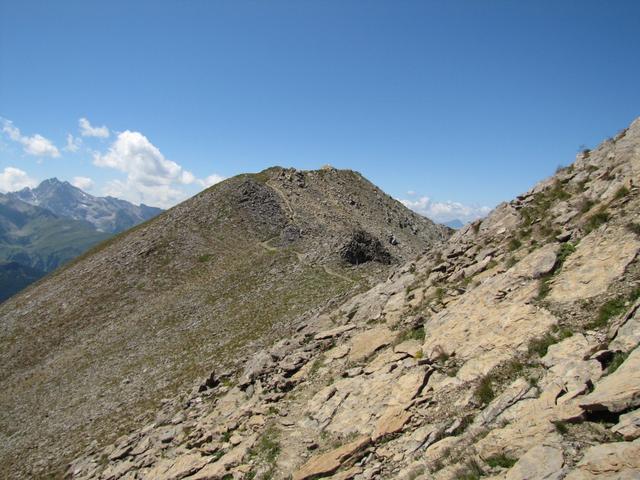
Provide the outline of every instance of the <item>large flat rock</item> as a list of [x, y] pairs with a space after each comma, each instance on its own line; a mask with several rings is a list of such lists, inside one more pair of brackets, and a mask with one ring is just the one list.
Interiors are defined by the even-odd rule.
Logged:
[[608, 227], [598, 229], [586, 236], [578, 245], [575, 252], [567, 258], [561, 271], [555, 280], [550, 294], [548, 298], [553, 301], [567, 303], [582, 299], [590, 298], [605, 292], [610, 284], [617, 278], [621, 276], [627, 266], [636, 256], [640, 247], [640, 242], [635, 235], [623, 227]]

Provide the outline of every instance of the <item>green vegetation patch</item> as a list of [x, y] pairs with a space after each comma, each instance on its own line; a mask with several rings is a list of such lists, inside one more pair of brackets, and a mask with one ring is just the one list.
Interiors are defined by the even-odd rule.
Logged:
[[610, 214], [606, 211], [606, 207], [603, 206], [598, 209], [599, 210], [589, 217], [584, 226], [585, 234], [587, 234], [596, 229], [607, 222], [611, 218]]
[[517, 461], [517, 459], [508, 456], [503, 454], [499, 454], [490, 457], [486, 459], [486, 464], [493, 468], [499, 467], [504, 468], [511, 468]]
[[419, 327], [406, 329], [398, 336], [396, 341], [398, 344], [408, 340], [416, 340], [420, 342], [424, 342], [425, 336], [425, 329], [421, 326]]
[[492, 376], [488, 375], [481, 379], [474, 392], [474, 396], [480, 403], [485, 404], [489, 404], [495, 397], [495, 392], [493, 388], [493, 380]]
[[572, 331], [566, 328], [561, 328], [556, 327], [552, 331], [547, 333], [541, 337], [534, 338], [529, 342], [528, 351], [530, 355], [535, 354], [542, 358], [546, 355], [550, 346], [559, 342], [573, 335]]
[[607, 374], [611, 374], [617, 370], [624, 362], [627, 358], [629, 354], [625, 352], [615, 352], [615, 353], [611, 362], [607, 368]]
[[627, 295], [619, 296], [609, 300], [600, 306], [598, 313], [595, 319], [587, 325], [587, 328], [594, 329], [602, 328], [608, 324], [609, 320], [622, 314], [625, 310], [629, 302], [633, 302], [640, 297], [640, 288], [636, 288]]
[[514, 251], [518, 249], [522, 244], [522, 243], [519, 239], [515, 238], [512, 238], [509, 242], [508, 247], [509, 251], [513, 252]]
[[640, 223], [632, 222], [631, 222], [626, 225], [627, 230], [633, 233], [638, 236], [640, 236]]
[[629, 193], [629, 189], [625, 186], [621, 186], [616, 192], [614, 196], [614, 199], [618, 200], [623, 198], [627, 196]]

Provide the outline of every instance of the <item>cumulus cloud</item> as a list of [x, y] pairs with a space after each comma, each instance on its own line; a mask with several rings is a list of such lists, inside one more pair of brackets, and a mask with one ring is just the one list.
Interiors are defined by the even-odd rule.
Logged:
[[89, 120], [83, 117], [79, 119], [79, 124], [81, 136], [90, 137], [108, 138], [110, 135], [109, 129], [105, 126], [95, 127], [90, 124]]
[[113, 180], [108, 182], [102, 192], [106, 195], [124, 199], [136, 204], [145, 204], [164, 208], [168, 208], [188, 198], [189, 194], [180, 188], [170, 185], [147, 185], [136, 183], [127, 178], [126, 180]]
[[77, 152], [80, 147], [82, 143], [82, 139], [80, 138], [75, 137], [71, 134], [67, 134], [67, 142], [65, 148], [64, 146], [64, 150], [71, 152]]
[[37, 181], [27, 175], [27, 173], [17, 168], [11, 167], [6, 167], [2, 173], [0, 173], [0, 192], [8, 192], [17, 191], [27, 187], [33, 188], [37, 185]]
[[220, 182], [226, 179], [222, 176], [214, 173], [210, 175], [203, 179], [199, 179], [198, 178], [197, 183], [206, 188], [207, 188]]
[[7, 135], [9, 139], [21, 144], [25, 153], [35, 156], [39, 156], [41, 157], [48, 156], [56, 158], [60, 156], [60, 153], [57, 147], [48, 139], [38, 134], [30, 136], [22, 135], [21, 131], [14, 125], [12, 121], [6, 119], [2, 119], [2, 131]]
[[72, 185], [83, 190], [89, 190], [94, 187], [94, 182], [90, 177], [75, 176], [72, 181]]
[[437, 222], [445, 222], [456, 219], [467, 222], [480, 218], [488, 214], [492, 208], [485, 206], [480, 206], [466, 205], [459, 202], [449, 201], [440, 202], [431, 200], [428, 196], [423, 196], [416, 199], [402, 199], [399, 201], [409, 208]]
[[174, 204], [187, 196], [180, 186], [200, 183], [192, 173], [184, 169], [177, 163], [168, 159], [141, 133], [127, 130], [118, 134], [116, 139], [105, 154], [95, 153], [93, 162], [96, 166], [113, 169], [126, 173], [126, 181], [117, 180], [111, 181], [107, 186], [105, 193], [139, 203], [140, 202], [166, 207]]

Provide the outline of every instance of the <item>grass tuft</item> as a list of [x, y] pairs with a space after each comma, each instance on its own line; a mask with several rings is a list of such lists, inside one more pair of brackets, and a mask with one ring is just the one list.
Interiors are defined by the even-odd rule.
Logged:
[[484, 376], [481, 380], [477, 387], [474, 393], [475, 398], [482, 404], [489, 404], [495, 397], [495, 392], [493, 388], [493, 379], [489, 376]]
[[625, 197], [629, 194], [629, 189], [625, 186], [621, 186], [616, 192], [614, 196], [615, 201], [616, 200], [621, 199]]
[[612, 360], [607, 369], [607, 375], [614, 373], [624, 362], [627, 358], [629, 354], [624, 352], [615, 352]]
[[504, 468], [511, 468], [518, 460], [503, 454], [499, 454], [490, 457], [486, 459], [486, 464], [493, 468], [499, 467]]
[[611, 216], [607, 211], [605, 207], [601, 207], [597, 212], [590, 216], [584, 226], [585, 234], [587, 234], [598, 228], [609, 220]]

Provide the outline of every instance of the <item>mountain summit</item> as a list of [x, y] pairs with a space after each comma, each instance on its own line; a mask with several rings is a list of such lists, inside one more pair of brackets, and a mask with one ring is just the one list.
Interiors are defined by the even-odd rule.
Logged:
[[[0, 389], [0, 463], [6, 472], [22, 469], [24, 475], [37, 476], [62, 464], [94, 440], [102, 442], [122, 431], [138, 426], [162, 404], [162, 399], [179, 394], [212, 369], [230, 372], [253, 355], [255, 349], [292, 334], [311, 317], [330, 310], [349, 297], [386, 278], [391, 269], [434, 248], [451, 234], [450, 230], [412, 212], [355, 172], [328, 168], [316, 171], [301, 171], [274, 167], [257, 174], [242, 175], [223, 181], [149, 221], [106, 242], [0, 306]], [[286, 373], [280, 378], [283, 388], [292, 381]]]
[[60, 181], [56, 177], [42, 181], [38, 187], [32, 189], [27, 187], [19, 191], [7, 194], [11, 197], [36, 206], [47, 209], [59, 216], [88, 222], [94, 226], [97, 231], [109, 233], [118, 233], [149, 219], [161, 213], [162, 209], [147, 206], [143, 204], [137, 206], [127, 201], [111, 197], [96, 197], [89, 194], [65, 181]]

